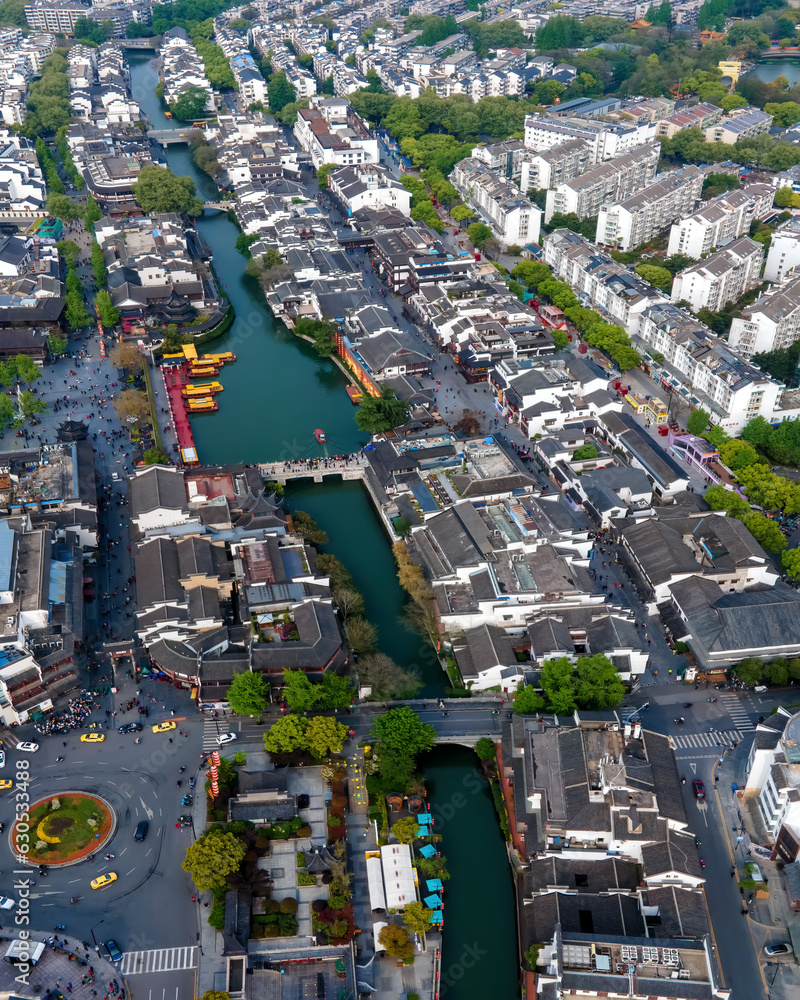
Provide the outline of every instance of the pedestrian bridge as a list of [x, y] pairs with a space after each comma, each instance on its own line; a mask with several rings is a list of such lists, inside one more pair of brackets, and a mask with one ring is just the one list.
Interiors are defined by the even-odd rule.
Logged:
[[172, 129], [150, 129], [147, 134], [148, 138], [162, 145], [188, 144], [193, 137], [202, 135], [201, 130], [192, 127], [188, 127], [183, 129], [178, 128]]
[[345, 480], [359, 480], [364, 478], [367, 462], [363, 456], [357, 454], [343, 459], [321, 459], [295, 460], [284, 462], [263, 463], [259, 465], [259, 470], [264, 480], [278, 482], [284, 485], [291, 480], [312, 478], [315, 483], [321, 483], [327, 477], [338, 476]]
[[227, 201], [214, 201], [204, 202], [203, 206], [205, 210], [214, 210], [226, 212], [234, 208], [235, 202], [229, 200]]

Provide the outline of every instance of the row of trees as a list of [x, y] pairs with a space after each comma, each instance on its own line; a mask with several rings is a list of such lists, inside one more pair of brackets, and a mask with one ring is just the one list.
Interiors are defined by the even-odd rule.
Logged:
[[220, 47], [210, 40], [214, 33], [213, 18], [209, 17], [205, 20], [194, 23], [188, 29], [192, 42], [203, 60], [205, 74], [212, 87], [218, 90], [226, 88], [237, 90], [238, 86], [231, 69], [229, 60]]
[[58, 130], [56, 138], [56, 147], [62, 159], [65, 171], [71, 179], [76, 189], [81, 190], [84, 186], [84, 180], [82, 175], [77, 169], [74, 163], [70, 149], [66, 139], [67, 126], [64, 126]]
[[32, 82], [29, 91], [24, 128], [25, 133], [30, 137], [56, 132], [63, 127], [68, 126], [71, 119], [71, 112], [69, 100], [69, 85], [66, 73], [68, 64], [64, 54], [57, 50], [46, 59], [42, 65], [42, 76]]

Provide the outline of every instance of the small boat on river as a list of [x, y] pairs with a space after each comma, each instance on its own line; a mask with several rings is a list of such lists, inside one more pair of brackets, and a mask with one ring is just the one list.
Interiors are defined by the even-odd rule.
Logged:
[[314, 432], [314, 436], [319, 443], [326, 443], [326, 436], [323, 430], [317, 428]]

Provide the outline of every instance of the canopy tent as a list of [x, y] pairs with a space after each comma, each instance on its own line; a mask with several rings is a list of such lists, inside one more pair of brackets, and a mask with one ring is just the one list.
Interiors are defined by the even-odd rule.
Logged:
[[430, 813], [421, 813], [416, 816], [417, 821], [420, 826], [427, 825], [432, 823], [432, 817]]
[[427, 845], [421, 848], [419, 852], [423, 857], [428, 858], [435, 856], [436, 852], [435, 848], [431, 845]]
[[437, 909], [442, 907], [442, 902], [439, 896], [435, 894], [431, 894], [424, 898], [424, 902], [426, 906], [431, 909]]
[[443, 882], [439, 879], [431, 879], [426, 881], [427, 889], [430, 891], [434, 891], [441, 892], [443, 889]]
[[443, 913], [440, 911], [433, 913], [431, 919], [431, 923], [435, 925], [443, 924]]

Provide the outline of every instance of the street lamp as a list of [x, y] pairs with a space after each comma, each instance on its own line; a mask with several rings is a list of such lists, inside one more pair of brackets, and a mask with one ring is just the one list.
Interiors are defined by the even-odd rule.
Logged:
[[100, 926], [104, 922], [104, 918], [90, 928], [90, 931], [93, 941], [98, 957], [100, 957], [100, 951], [94, 932], [95, 928]]

